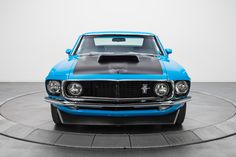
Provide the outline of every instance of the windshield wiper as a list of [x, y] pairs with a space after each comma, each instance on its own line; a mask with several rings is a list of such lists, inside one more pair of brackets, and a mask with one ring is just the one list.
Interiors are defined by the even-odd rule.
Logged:
[[106, 54], [104, 55], [109, 54], [107, 55], [113, 54], [117, 54], [114, 52], [91, 52], [87, 53], [78, 54], [81, 56], [90, 56], [99, 55], [103, 55]]
[[81, 56], [89, 56], [98, 55], [100, 53], [96, 52], [88, 52], [90, 53], [86, 53], [78, 54]]
[[129, 52], [125, 53], [125, 52], [120, 53], [116, 52], [90, 52], [88, 53], [83, 53], [78, 55], [83, 56], [88, 56], [101, 55], [105, 55], [103, 54], [107, 55], [105, 54], [112, 55], [118, 55], [122, 54], [123, 55], [127, 54], [140, 55], [148, 56], [157, 57], [158, 55], [159, 54], [145, 53], [133, 52]]
[[129, 54], [140, 55], [150, 56], [155, 57], [159, 55], [157, 54], [148, 53], [144, 53], [132, 52], [128, 52]]

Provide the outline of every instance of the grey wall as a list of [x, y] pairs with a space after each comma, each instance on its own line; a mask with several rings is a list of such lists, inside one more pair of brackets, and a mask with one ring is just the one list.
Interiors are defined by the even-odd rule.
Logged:
[[184, 66], [194, 81], [236, 81], [236, 60], [235, 62], [236, 54], [235, 48], [236, 42], [236, 0], [230, 0], [164, 0], [160, 1], [156, 0], [85, 0], [83, 1], [77, 0], [0, 0], [0, 81], [43, 81], [50, 68], [60, 60], [68, 56], [64, 53], [64, 49], [72, 47], [78, 35], [83, 32], [92, 31], [115, 30], [148, 31], [158, 34], [166, 47], [170, 47], [175, 51], [171, 57]]

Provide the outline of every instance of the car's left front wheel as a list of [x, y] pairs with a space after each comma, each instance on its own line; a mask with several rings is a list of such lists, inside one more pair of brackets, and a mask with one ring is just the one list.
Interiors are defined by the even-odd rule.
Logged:
[[183, 105], [179, 110], [179, 114], [174, 125], [177, 126], [181, 126], [184, 121], [186, 113], [186, 106], [187, 106], [185, 102]]
[[51, 112], [52, 118], [54, 123], [59, 126], [60, 125], [62, 125], [62, 123], [58, 114], [57, 109], [52, 103], [51, 106]]

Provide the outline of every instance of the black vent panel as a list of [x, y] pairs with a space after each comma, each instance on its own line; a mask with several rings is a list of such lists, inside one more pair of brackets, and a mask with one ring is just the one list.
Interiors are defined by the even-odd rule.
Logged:
[[125, 62], [128, 63], [138, 63], [139, 61], [138, 57], [135, 55], [101, 55], [98, 60], [98, 62], [102, 64], [109, 63]]

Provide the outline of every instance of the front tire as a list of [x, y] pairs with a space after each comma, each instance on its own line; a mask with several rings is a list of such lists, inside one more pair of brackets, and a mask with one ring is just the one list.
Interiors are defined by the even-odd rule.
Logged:
[[62, 125], [62, 123], [58, 114], [57, 109], [52, 103], [51, 105], [51, 112], [52, 118], [54, 123], [58, 126]]
[[186, 106], [187, 106], [185, 102], [183, 106], [183, 108], [182, 106], [179, 110], [179, 114], [175, 123], [176, 126], [181, 126], [184, 121], [186, 113]]

